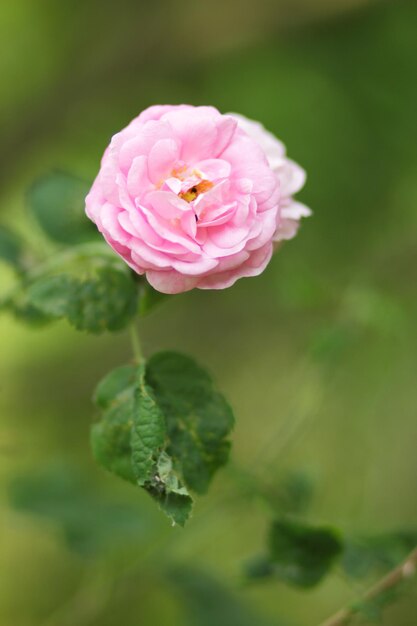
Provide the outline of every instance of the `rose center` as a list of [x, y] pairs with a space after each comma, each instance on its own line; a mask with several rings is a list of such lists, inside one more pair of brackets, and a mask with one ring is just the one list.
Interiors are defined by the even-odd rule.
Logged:
[[185, 191], [179, 193], [179, 197], [189, 203], [193, 201], [202, 193], [207, 191], [213, 187], [213, 183], [208, 180], [204, 180], [192, 186]]

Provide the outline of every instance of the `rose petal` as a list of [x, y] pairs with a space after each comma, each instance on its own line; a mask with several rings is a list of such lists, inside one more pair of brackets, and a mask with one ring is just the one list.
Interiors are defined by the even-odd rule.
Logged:
[[149, 270], [146, 274], [149, 282], [153, 288], [163, 293], [170, 294], [175, 294], [188, 291], [196, 287], [198, 281], [198, 277], [192, 276], [187, 276], [174, 270], [168, 271], [157, 271]]
[[148, 174], [148, 165], [146, 156], [142, 155], [134, 158], [133, 160], [127, 176], [127, 190], [131, 197], [140, 197], [150, 189], [151, 183]]
[[179, 157], [179, 148], [177, 143], [171, 139], [163, 139], [156, 142], [156, 143], [151, 149], [148, 158], [148, 168], [150, 180], [155, 184], [162, 182], [165, 177], [167, 177], [174, 167]]
[[195, 171], [201, 174], [201, 178], [208, 180], [212, 182], [216, 181], [220, 179], [226, 178], [230, 175], [231, 171], [231, 167], [230, 163], [222, 159], [208, 159], [201, 161], [197, 162], [193, 169]]

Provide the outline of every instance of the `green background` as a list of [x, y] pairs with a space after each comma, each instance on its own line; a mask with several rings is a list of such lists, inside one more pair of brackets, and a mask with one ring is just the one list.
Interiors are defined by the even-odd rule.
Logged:
[[[295, 240], [284, 245], [260, 278], [243, 280], [224, 292], [197, 291], [172, 298], [140, 323], [145, 352], [171, 348], [187, 352], [208, 366], [237, 413], [231, 466], [218, 474], [209, 495], [200, 499], [187, 529], [171, 528], [146, 497], [94, 465], [89, 448], [89, 429], [94, 412], [90, 399], [94, 385], [111, 368], [130, 360], [129, 338], [123, 333], [94, 338], [72, 330], [63, 322], [45, 330], [29, 330], [5, 316], [0, 317], [0, 479], [2, 487], [0, 529], [0, 626], [172, 625], [183, 626], [315, 625], [359, 594], [363, 586], [350, 587], [337, 571], [317, 589], [301, 593], [276, 582], [242, 585], [242, 564], [263, 548], [269, 516], [249, 489], [242, 469], [274, 482], [286, 471], [297, 467], [310, 475], [316, 489], [309, 519], [336, 525], [348, 533], [417, 527], [416, 475], [417, 267], [417, 80], [417, 4], [413, 2], [366, 2], [343, 0], [169, 2], [13, 0], [0, 6], [1, 219], [42, 245], [27, 218], [24, 189], [39, 175], [60, 167], [92, 181], [108, 139], [142, 109], [154, 103], [215, 104], [222, 112], [237, 111], [262, 122], [285, 142], [290, 156], [307, 168], [308, 183], [298, 197], [315, 211]], [[58, 480], [50, 495], [29, 484], [27, 498], [45, 498], [49, 516], [30, 515], [16, 507], [16, 480], [31, 479], [42, 471]], [[385, 625], [416, 626], [416, 587], [385, 613]], [[13, 281], [10, 272], [0, 265], [1, 290]]]

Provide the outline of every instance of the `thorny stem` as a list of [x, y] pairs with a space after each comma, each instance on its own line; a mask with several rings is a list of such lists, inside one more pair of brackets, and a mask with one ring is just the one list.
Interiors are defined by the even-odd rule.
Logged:
[[[401, 564], [392, 570], [384, 577], [380, 580], [365, 593], [361, 600], [365, 602], [373, 600], [384, 594], [387, 591], [395, 587], [402, 582], [412, 577], [416, 573], [417, 565], [417, 548], [415, 548]], [[320, 624], [320, 626], [346, 626], [357, 612], [356, 606], [350, 606], [342, 609]]]

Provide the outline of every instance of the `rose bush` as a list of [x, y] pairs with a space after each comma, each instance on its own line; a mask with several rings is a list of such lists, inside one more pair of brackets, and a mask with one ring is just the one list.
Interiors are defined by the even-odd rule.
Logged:
[[231, 286], [238, 278], [260, 274], [270, 260], [275, 243], [295, 235], [300, 217], [310, 214], [308, 208], [294, 201], [291, 196], [304, 185], [305, 173], [299, 166], [286, 158], [284, 146], [259, 124], [235, 114], [223, 115], [214, 107], [182, 105], [174, 106], [166, 105], [147, 108], [125, 128], [114, 136], [104, 154], [99, 173], [86, 199], [86, 211], [113, 249], [139, 274], [144, 274], [154, 288], [165, 293], [180, 293], [194, 288], [217, 289]]

